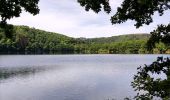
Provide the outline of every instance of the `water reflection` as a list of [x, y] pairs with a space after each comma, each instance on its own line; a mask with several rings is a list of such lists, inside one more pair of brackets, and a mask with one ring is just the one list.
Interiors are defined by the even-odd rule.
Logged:
[[44, 71], [49, 70], [55, 67], [50, 67], [52, 68], [48, 67], [48, 68], [45, 66], [41, 66], [37, 67], [37, 66], [32, 67], [28, 66], [27, 67], [23, 66], [25, 67], [19, 66], [21, 67], [0, 67], [0, 82], [3, 80], [10, 79], [8, 78], [21, 77], [26, 77], [30, 75], [35, 75], [33, 74], [39, 73]]

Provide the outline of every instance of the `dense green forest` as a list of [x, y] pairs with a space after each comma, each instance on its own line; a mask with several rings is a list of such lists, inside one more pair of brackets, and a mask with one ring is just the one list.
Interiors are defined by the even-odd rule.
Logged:
[[164, 46], [164, 44], [162, 43], [157, 44], [156, 48], [151, 52], [147, 51], [146, 43], [150, 36], [149, 34], [133, 34], [116, 36], [105, 38], [92, 38], [88, 39], [84, 38], [73, 38], [63, 35], [56, 33], [48, 32], [40, 30], [34, 28], [30, 28], [27, 26], [14, 26], [12, 30], [11, 37], [13, 38], [8, 38], [5, 31], [1, 28], [0, 31], [0, 53], [3, 54], [133, 54], [160, 53], [168, 53], [168, 47]]

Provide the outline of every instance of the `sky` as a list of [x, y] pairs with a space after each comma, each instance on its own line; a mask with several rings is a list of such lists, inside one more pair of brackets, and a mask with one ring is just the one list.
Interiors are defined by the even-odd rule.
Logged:
[[110, 4], [112, 7], [112, 13], [108, 14], [102, 11], [101, 12], [97, 14], [92, 11], [87, 12], [84, 8], [80, 6], [77, 0], [40, 0], [39, 4], [40, 12], [38, 15], [34, 16], [28, 13], [23, 11], [20, 17], [9, 20], [8, 23], [16, 25], [24, 25], [47, 31], [54, 32], [77, 38], [82, 37], [88, 38], [103, 37], [107, 37], [125, 34], [142, 33], [148, 33], [156, 28], [158, 24], [167, 24], [169, 23], [170, 13], [166, 12], [165, 13], [162, 17], [159, 17], [157, 13], [153, 16], [154, 22], [148, 26], [146, 25], [138, 29], [134, 26], [135, 22], [131, 21], [128, 21], [122, 24], [120, 24], [112, 25], [110, 21], [111, 16], [115, 14], [116, 10], [121, 4], [122, 0], [110, 0]]

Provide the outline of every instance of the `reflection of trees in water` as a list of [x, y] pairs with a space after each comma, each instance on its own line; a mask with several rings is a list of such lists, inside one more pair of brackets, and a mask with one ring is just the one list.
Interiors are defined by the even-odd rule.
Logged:
[[47, 70], [47, 68], [45, 67], [18, 67], [20, 68], [17, 67], [15, 68], [0, 68], [0, 80], [11, 78], [17, 76], [22, 76], [22, 77], [30, 75], [34, 75], [36, 73], [41, 72]]

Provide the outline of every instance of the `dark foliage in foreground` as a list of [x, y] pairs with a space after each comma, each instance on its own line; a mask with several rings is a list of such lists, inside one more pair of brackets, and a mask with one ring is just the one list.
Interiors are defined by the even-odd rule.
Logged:
[[38, 14], [39, 12], [38, 4], [39, 0], [0, 0], [0, 13], [1, 19], [0, 24], [2, 25], [6, 24], [6, 20], [9, 19], [13, 18], [14, 17], [19, 17], [22, 12], [22, 10], [26, 10], [25, 11], [30, 13], [34, 15]]
[[[135, 98], [135, 99], [140, 100], [138, 99], [149, 100], [154, 98], [152, 97], [158, 97], [163, 99], [167, 99], [170, 98], [170, 59], [168, 58], [158, 57], [157, 61], [154, 62], [150, 65], [145, 65], [145, 67], [140, 67], [139, 66], [137, 75], [135, 75], [134, 80], [132, 83], [132, 85], [136, 92], [137, 91], [141, 91], [143, 92], [139, 92]], [[158, 75], [165, 74], [166, 78], [165, 79], [157, 78], [156, 78], [152, 75], [156, 75], [154, 74]]]
[[166, 25], [159, 25], [157, 29], [152, 32], [151, 31], [151, 36], [147, 43], [147, 46], [149, 50], [153, 50], [151, 49], [155, 48], [155, 44], [161, 42], [165, 44], [166, 44], [166, 46], [170, 45], [170, 24]]

